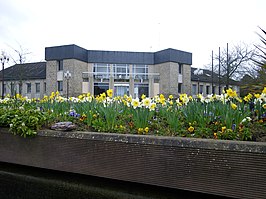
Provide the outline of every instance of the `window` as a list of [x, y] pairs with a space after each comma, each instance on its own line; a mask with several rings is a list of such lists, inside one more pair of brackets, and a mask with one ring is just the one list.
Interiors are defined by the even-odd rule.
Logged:
[[199, 89], [199, 93], [202, 94], [203, 94], [203, 85], [200, 85]]
[[63, 71], [63, 60], [59, 60], [58, 63], [58, 71]]
[[40, 83], [35, 83], [36, 91], [36, 93], [40, 93]]
[[109, 89], [109, 83], [94, 83], [94, 93], [95, 97], [97, 95], [99, 95], [105, 92]]
[[192, 86], [192, 95], [196, 95], [197, 93], [197, 86], [198, 85], [194, 84]]
[[125, 64], [115, 64], [113, 69], [114, 71], [115, 78], [122, 79], [128, 79], [129, 77], [129, 65]]
[[44, 82], [44, 93], [46, 93], [46, 82]]
[[210, 94], [210, 86], [208, 84], [206, 87], [206, 93], [207, 95]]
[[57, 84], [57, 90], [60, 91], [58, 92], [63, 91], [63, 81], [58, 81]]
[[179, 74], [183, 74], [183, 66], [180, 62], [179, 65]]
[[182, 93], [182, 83], [178, 83], [178, 93]]
[[147, 98], [149, 95], [149, 85], [147, 84], [135, 84], [134, 87], [134, 97], [137, 98], [135, 97], [142, 98], [140, 97], [144, 94]]
[[95, 78], [98, 79], [109, 79], [110, 71], [110, 66], [111, 65], [107, 64], [96, 63], [95, 65], [94, 63], [94, 68]]
[[26, 84], [27, 88], [27, 93], [31, 93], [31, 83], [28, 83]]
[[148, 65], [135, 65], [134, 64], [133, 69], [134, 78], [139, 79], [148, 79]]

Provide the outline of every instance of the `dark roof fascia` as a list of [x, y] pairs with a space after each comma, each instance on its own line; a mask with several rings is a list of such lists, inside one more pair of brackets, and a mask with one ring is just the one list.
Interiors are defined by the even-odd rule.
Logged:
[[118, 51], [109, 51], [91, 50], [87, 50], [76, 45], [72, 44], [70, 45], [47, 47], [45, 49], [45, 59], [48, 61], [52, 60], [75, 59], [83, 61], [89, 63], [98, 63], [131, 64], [145, 64], [150, 65], [168, 62], [173, 62], [192, 65], [192, 53], [187, 52], [178, 50], [172, 49], [171, 48], [153, 53], [154, 52], [140, 52]]
[[172, 62], [184, 64], [192, 65], [192, 53], [187, 52], [170, 48], [168, 49], [162, 50], [154, 53], [154, 64], [158, 64], [168, 62]]
[[88, 50], [88, 63], [106, 63], [125, 64], [145, 64], [150, 65], [154, 64], [154, 53], [148, 52], [139, 52], [119, 51], [106, 51], [92, 50]]
[[45, 59], [46, 61], [55, 60], [74, 59], [76, 59], [82, 61], [87, 62], [88, 58], [88, 54], [86, 49], [80, 47], [74, 44], [70, 44], [72, 45], [57, 46], [51, 47], [46, 47], [45, 50]]

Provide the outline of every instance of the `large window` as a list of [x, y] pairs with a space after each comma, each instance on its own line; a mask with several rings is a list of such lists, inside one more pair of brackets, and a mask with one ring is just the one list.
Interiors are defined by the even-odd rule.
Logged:
[[149, 85], [147, 84], [135, 84], [134, 87], [134, 97], [136, 97], [140, 98], [143, 94], [147, 97], [149, 96]]
[[60, 91], [58, 92], [63, 91], [63, 81], [58, 81], [57, 84], [57, 90]]
[[36, 93], [40, 93], [40, 83], [35, 83], [36, 91]]
[[107, 91], [109, 88], [109, 83], [94, 83], [94, 93], [95, 97], [97, 95], [103, 94], [102, 93]]
[[113, 67], [114, 74], [116, 79], [128, 79], [129, 77], [129, 65], [125, 64], [114, 64]]
[[27, 91], [26, 89], [27, 93], [31, 93], [31, 83], [27, 83], [26, 85], [27, 89]]
[[133, 69], [134, 78], [139, 79], [148, 79], [148, 65], [135, 65], [134, 64]]
[[108, 79], [110, 74], [110, 66], [111, 65], [107, 64], [96, 63], [95, 65], [94, 63], [94, 68], [95, 78], [98, 79]]

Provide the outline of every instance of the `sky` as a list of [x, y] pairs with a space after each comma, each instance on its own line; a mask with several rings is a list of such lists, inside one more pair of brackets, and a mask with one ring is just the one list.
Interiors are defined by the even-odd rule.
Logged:
[[[229, 47], [243, 42], [249, 45], [260, 43], [257, 33], [261, 33], [258, 26], [266, 30], [266, 0], [260, 0], [140, 0], [29, 0], [0, 0], [0, 50], [6, 52], [10, 56], [15, 57], [14, 49], [19, 50], [21, 47], [23, 52], [29, 53], [26, 57], [26, 62], [36, 62], [45, 60], [45, 47], [75, 44], [86, 49], [91, 50], [127, 51], [148, 52], [154, 52], [168, 48], [172, 48], [192, 53], [192, 66], [202, 68], [211, 63], [211, 53], [218, 54], [218, 47], [226, 48], [226, 43], [229, 43]], [[13, 65], [11, 60], [6, 66]]]

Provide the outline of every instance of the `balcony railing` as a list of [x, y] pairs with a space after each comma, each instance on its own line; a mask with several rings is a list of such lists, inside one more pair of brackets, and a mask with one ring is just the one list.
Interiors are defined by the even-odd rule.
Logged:
[[139, 79], [146, 80], [152, 78], [156, 79], [160, 79], [160, 74], [158, 73], [119, 73], [113, 74], [106, 72], [83, 72], [82, 74], [82, 78], [85, 79], [93, 77], [96, 79], [110, 79], [112, 76], [115, 79], [129, 79], [131, 76], [134, 79]]

